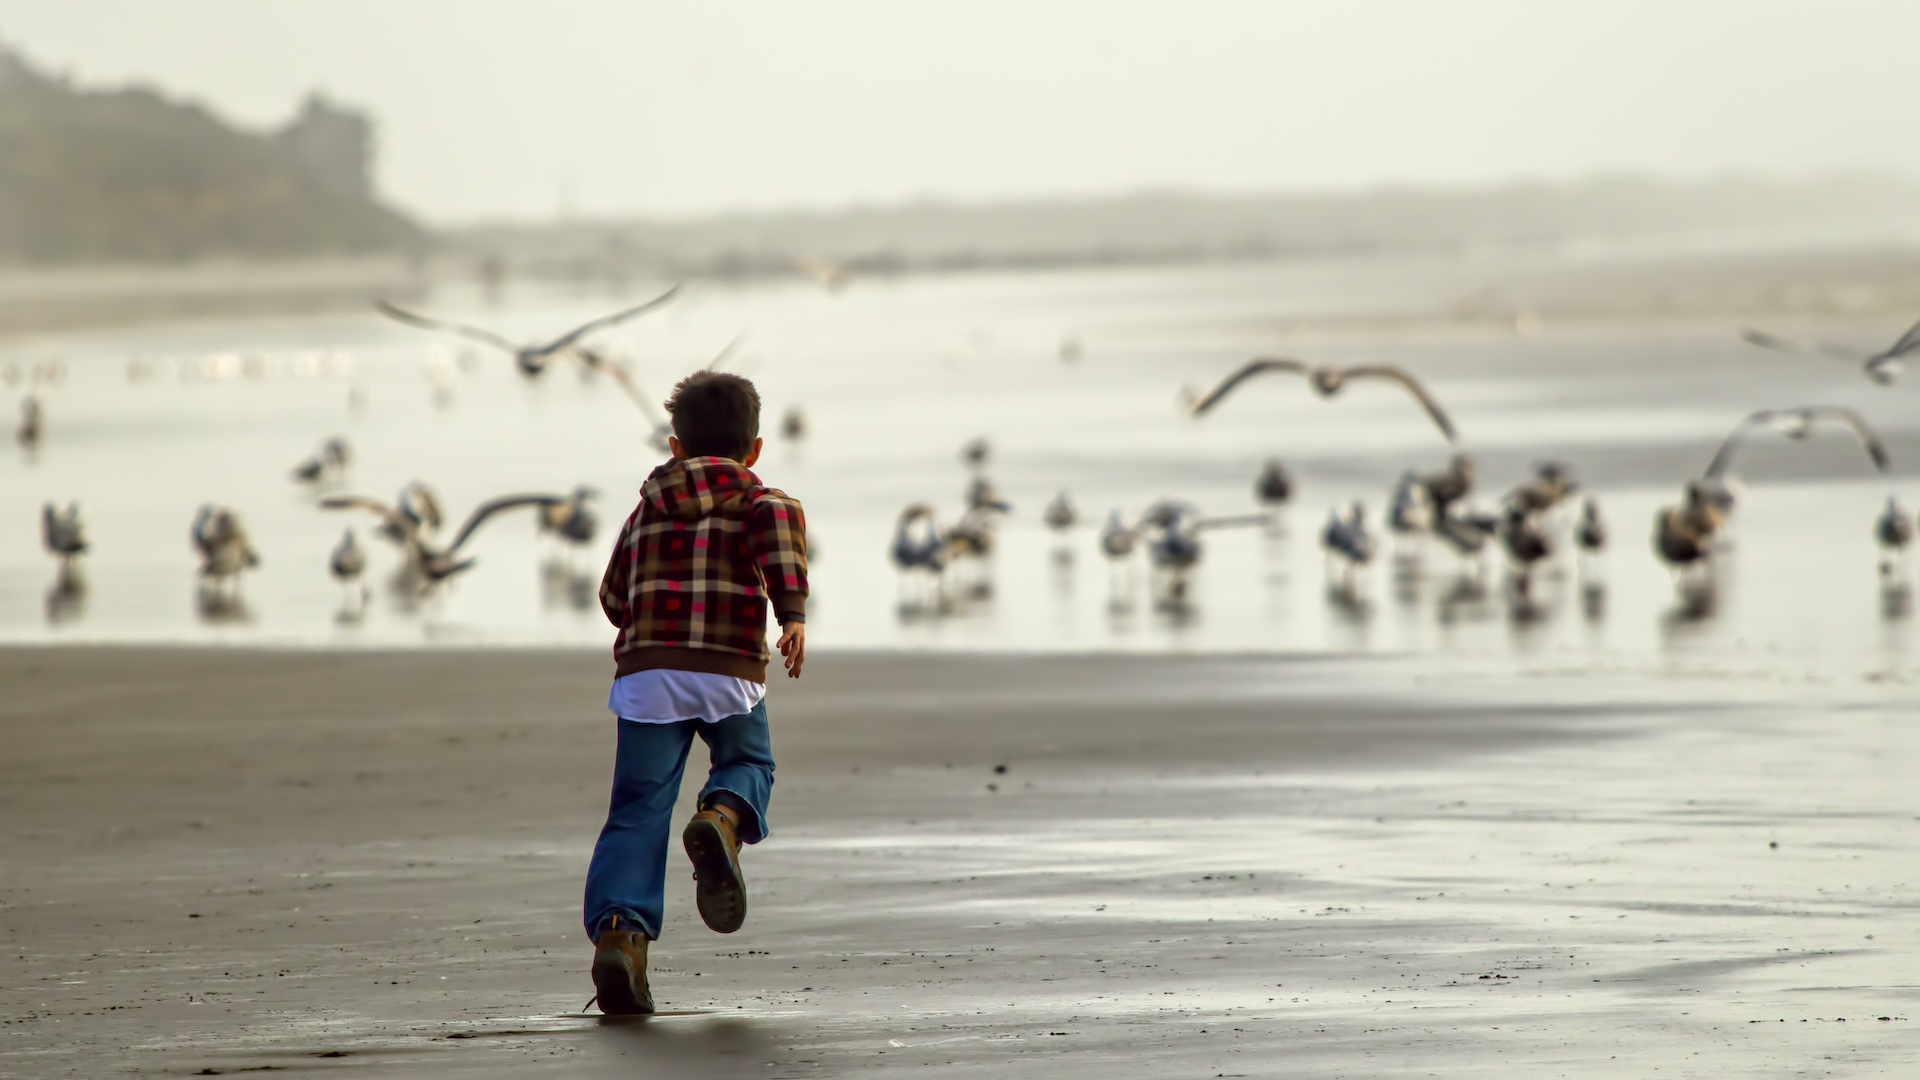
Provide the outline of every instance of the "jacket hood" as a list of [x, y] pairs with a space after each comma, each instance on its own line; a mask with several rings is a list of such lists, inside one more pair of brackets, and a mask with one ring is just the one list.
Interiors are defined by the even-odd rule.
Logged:
[[695, 522], [755, 495], [761, 487], [759, 479], [745, 467], [729, 459], [714, 457], [698, 457], [670, 461], [656, 468], [642, 485], [640, 493], [644, 501], [672, 520]]

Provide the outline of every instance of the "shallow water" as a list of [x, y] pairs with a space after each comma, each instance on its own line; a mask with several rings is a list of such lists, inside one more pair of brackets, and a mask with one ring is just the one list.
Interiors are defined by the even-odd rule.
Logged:
[[[1504, 323], [1448, 321], [1453, 301], [1501, 269], [1464, 263], [1354, 263], [1011, 273], [859, 281], [838, 295], [800, 284], [696, 285], [670, 308], [599, 338], [654, 395], [744, 333], [730, 366], [755, 378], [765, 394], [769, 449], [757, 472], [805, 501], [816, 546], [810, 635], [817, 646], [1040, 650], [1433, 651], [1556, 662], [1640, 664], [1667, 656], [1807, 660], [1866, 672], [1908, 665], [1914, 649], [1903, 597], [1883, 590], [1869, 528], [1889, 492], [1917, 495], [1907, 466], [1920, 446], [1910, 384], [1878, 389], [1845, 366], [1763, 354], [1737, 341], [1734, 323], [1548, 324], [1522, 336]], [[0, 351], [8, 407], [55, 363], [65, 378], [41, 387], [48, 432], [38, 450], [0, 449], [0, 597], [0, 641], [213, 641], [316, 645], [610, 642], [593, 597], [605, 547], [652, 463], [642, 413], [611, 383], [564, 361], [535, 383], [516, 375], [508, 359], [365, 314], [155, 325], [13, 342]], [[1388, 487], [1402, 469], [1442, 466], [1449, 448], [1403, 394], [1360, 384], [1325, 402], [1289, 378], [1253, 383], [1203, 422], [1181, 414], [1179, 389], [1215, 380], [1248, 355], [1281, 349], [1327, 362], [1397, 361], [1427, 379], [1483, 465], [1480, 498], [1489, 506], [1541, 457], [1568, 461], [1612, 521], [1613, 550], [1590, 567], [1562, 557], [1520, 602], [1491, 555], [1477, 585], [1442, 548], [1388, 546], [1350, 592], [1331, 593], [1317, 532], [1330, 506], [1363, 498], [1377, 524]], [[477, 567], [428, 597], [389, 587], [398, 554], [370, 536], [370, 517], [324, 512], [288, 472], [328, 435], [348, 437], [355, 459], [334, 490], [389, 497], [410, 478], [434, 484], [456, 521], [479, 500], [509, 492], [599, 488], [601, 533], [589, 550], [569, 552], [512, 516], [479, 534]], [[1814, 401], [1860, 406], [1895, 453], [1895, 478], [1875, 478], [1851, 441], [1829, 432], [1801, 445], [1763, 437], [1744, 461], [1747, 486], [1710, 603], [1685, 604], [1647, 546], [1648, 522], [1747, 410]], [[1215, 531], [1184, 601], [1171, 604], [1142, 559], [1112, 567], [1095, 546], [1100, 519], [1178, 496], [1220, 515], [1252, 511], [1251, 477], [1270, 454], [1289, 462], [1299, 486], [1279, 528]], [[956, 451], [976, 435], [992, 440], [989, 475], [1015, 505], [990, 564], [934, 597], [928, 582], [900, 580], [885, 555], [896, 512], [922, 498], [956, 518], [969, 474]], [[203, 501], [236, 507], [264, 558], [230, 603], [200, 600], [186, 530]], [[530, 337], [557, 332], [628, 297], [522, 290], [497, 310], [454, 287], [418, 306]], [[80, 501], [94, 548], [80, 563], [84, 589], [63, 591], [38, 541], [38, 508], [46, 501]], [[372, 599], [358, 612], [325, 571], [328, 551], [350, 524], [373, 551]], [[1065, 489], [1081, 509], [1081, 527], [1056, 539], [1038, 521], [1043, 503]], [[1869, 317], [1829, 327], [1843, 340], [1872, 340], [1887, 328]], [[789, 406], [804, 409], [809, 433], [795, 442], [774, 430]], [[1082, 344], [1079, 360], [1060, 358], [1066, 337]]]

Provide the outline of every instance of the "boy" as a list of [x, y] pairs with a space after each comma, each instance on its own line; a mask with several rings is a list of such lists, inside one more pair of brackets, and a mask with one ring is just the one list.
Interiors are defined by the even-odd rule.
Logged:
[[592, 856], [585, 887], [584, 926], [596, 946], [591, 970], [600, 1009], [609, 1014], [651, 1013], [653, 1004], [646, 976], [646, 945], [660, 933], [670, 817], [688, 752], [696, 733], [709, 747], [712, 769], [682, 838], [697, 879], [697, 907], [705, 924], [729, 934], [745, 921], [747, 901], [737, 848], [767, 836], [766, 810], [774, 773], [764, 699], [767, 664], [766, 615], [770, 608], [783, 628], [777, 645], [790, 678], [802, 675], [807, 587], [803, 515], [798, 501], [762, 485], [749, 469], [760, 455], [759, 397], [751, 382], [739, 376], [703, 371], [680, 381], [666, 405], [672, 421], [671, 459], [646, 478], [639, 505], [623, 526], [599, 592], [604, 612], [619, 629], [615, 650], [617, 673], [607, 705], [617, 718], [617, 753], [610, 811]]

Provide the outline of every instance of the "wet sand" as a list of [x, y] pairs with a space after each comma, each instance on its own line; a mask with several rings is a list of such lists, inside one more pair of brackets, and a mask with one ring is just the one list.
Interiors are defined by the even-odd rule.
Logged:
[[775, 687], [775, 835], [745, 859], [755, 906], [744, 930], [723, 938], [699, 926], [686, 876], [673, 874], [653, 988], [667, 1016], [615, 1025], [578, 1014], [591, 993], [577, 911], [580, 877], [603, 810], [614, 722], [601, 709], [609, 661], [587, 651], [288, 652], [168, 648], [0, 649], [0, 1076], [281, 1073], [827, 1076], [888, 1069], [973, 1074], [1394, 1076], [1405, 1075], [1902, 1075], [1918, 1057], [1920, 893], [1911, 883], [1920, 833], [1914, 689], [1898, 677], [1850, 680], [1694, 669], [1622, 675], [1486, 672], [1443, 658], [818, 655], [803, 682]]

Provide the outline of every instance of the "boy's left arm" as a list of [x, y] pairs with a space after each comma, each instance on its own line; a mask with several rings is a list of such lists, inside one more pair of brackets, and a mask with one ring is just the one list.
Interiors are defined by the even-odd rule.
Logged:
[[777, 645], [791, 677], [799, 677], [804, 658], [805, 609], [808, 590], [804, 513], [798, 501], [779, 493], [769, 493], [756, 500], [748, 533], [753, 557], [767, 588], [769, 604], [783, 629]]

